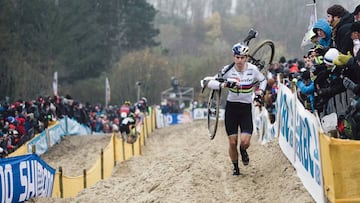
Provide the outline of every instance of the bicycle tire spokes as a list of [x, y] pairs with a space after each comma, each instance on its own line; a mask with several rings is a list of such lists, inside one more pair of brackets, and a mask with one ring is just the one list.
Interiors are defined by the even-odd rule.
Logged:
[[220, 90], [211, 90], [209, 95], [208, 106], [207, 110], [208, 110], [207, 114], [208, 128], [209, 137], [211, 140], [214, 139], [214, 138], [216, 134], [219, 116], [219, 114], [220, 108], [219, 110], [220, 104]]

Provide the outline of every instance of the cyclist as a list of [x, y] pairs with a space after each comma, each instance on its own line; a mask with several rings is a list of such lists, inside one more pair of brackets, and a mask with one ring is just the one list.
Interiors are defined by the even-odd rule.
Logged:
[[123, 105], [121, 105], [119, 112], [121, 120], [122, 120], [127, 117], [130, 112], [131, 104], [131, 102], [127, 100], [127, 101], [124, 102]]
[[148, 113], [148, 108], [147, 99], [146, 97], [142, 97], [135, 105], [141, 112]]
[[[240, 125], [240, 152], [243, 164], [248, 166], [249, 162], [249, 157], [247, 151], [250, 144], [251, 136], [253, 132], [252, 105], [254, 91], [257, 96], [263, 97], [267, 82], [265, 76], [260, 72], [256, 66], [248, 62], [247, 63], [249, 50], [248, 46], [241, 43], [237, 43], [232, 48], [234, 63], [224, 66], [218, 75], [221, 76], [225, 79], [230, 79], [237, 82], [229, 82], [229, 81], [222, 83], [216, 80], [202, 81], [202, 85], [211, 89], [218, 89], [226, 87], [229, 90], [225, 109], [225, 127], [229, 142], [229, 155], [233, 165], [233, 175], [240, 176], [240, 172], [238, 162], [238, 156], [239, 156], [237, 148], [238, 142], [238, 129]], [[260, 83], [257, 89], [256, 83]]]
[[129, 114], [123, 119], [122, 120], [120, 126], [120, 132], [122, 136], [122, 137], [127, 143], [132, 144], [135, 142], [136, 142], [139, 132], [139, 131], [137, 128], [137, 127], [139, 123], [139, 113], [136, 111], [135, 106], [131, 106], [131, 108]]

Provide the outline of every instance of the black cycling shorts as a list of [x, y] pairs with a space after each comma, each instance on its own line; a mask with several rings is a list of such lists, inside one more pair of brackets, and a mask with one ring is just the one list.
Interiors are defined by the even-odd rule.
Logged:
[[225, 109], [225, 125], [226, 131], [228, 135], [234, 135], [234, 134], [238, 135], [238, 129], [240, 126], [241, 133], [247, 133], [251, 135], [252, 135], [253, 130], [252, 111], [252, 104], [248, 103], [232, 102], [227, 101]]

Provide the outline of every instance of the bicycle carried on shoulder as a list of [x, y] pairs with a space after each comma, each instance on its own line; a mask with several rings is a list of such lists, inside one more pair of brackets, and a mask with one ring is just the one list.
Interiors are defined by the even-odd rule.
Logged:
[[[260, 43], [254, 48], [250, 50], [252, 50], [248, 56], [248, 61], [258, 67], [260, 71], [266, 76], [268, 72], [269, 67], [272, 63], [275, 52], [275, 46], [272, 40], [265, 40]], [[210, 89], [207, 105], [207, 121], [208, 135], [211, 141], [216, 135], [219, 118], [220, 110], [221, 88], [217, 90], [213, 89]], [[248, 33], [247, 37], [241, 42], [248, 46], [251, 40], [257, 37], [258, 32], [252, 29]], [[222, 83], [228, 82], [232, 82], [221, 77], [217, 77], [213, 76], [214, 77], [205, 77], [204, 80], [216, 80]], [[206, 85], [204, 85], [202, 91], [203, 93]]]

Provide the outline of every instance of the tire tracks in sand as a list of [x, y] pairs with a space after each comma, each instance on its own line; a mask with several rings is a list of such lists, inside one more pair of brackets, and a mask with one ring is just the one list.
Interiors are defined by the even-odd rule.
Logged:
[[[253, 136], [249, 150], [250, 164], [245, 167], [240, 163], [241, 176], [236, 177], [232, 176], [232, 165], [228, 155], [228, 145], [223, 123], [220, 121], [218, 132], [213, 141], [207, 137], [206, 120], [171, 126], [161, 129], [157, 129], [149, 135], [142, 156], [134, 157], [117, 165], [111, 177], [96, 184], [80, 192], [77, 197], [67, 199], [45, 198], [47, 199], [38, 198], [36, 202], [50, 200], [54, 202], [184, 202], [315, 202], [303, 186], [291, 164], [281, 152], [276, 139], [265, 145], [261, 145], [257, 137]], [[84, 146], [78, 150], [86, 150]]]

